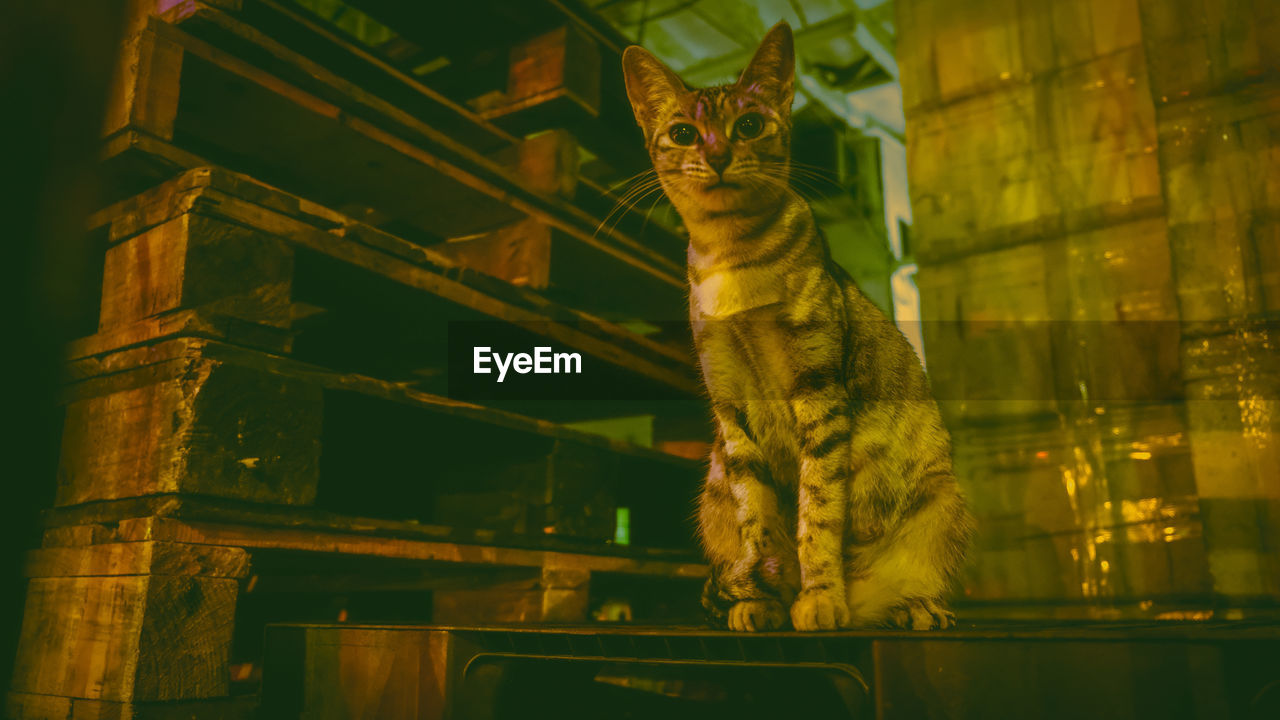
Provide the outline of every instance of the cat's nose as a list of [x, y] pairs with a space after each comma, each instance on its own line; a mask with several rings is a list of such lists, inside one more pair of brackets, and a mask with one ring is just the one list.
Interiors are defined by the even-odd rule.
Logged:
[[706, 161], [709, 167], [718, 175], [723, 176], [724, 172], [732, 162], [732, 155], [728, 152], [712, 154], [706, 155]]

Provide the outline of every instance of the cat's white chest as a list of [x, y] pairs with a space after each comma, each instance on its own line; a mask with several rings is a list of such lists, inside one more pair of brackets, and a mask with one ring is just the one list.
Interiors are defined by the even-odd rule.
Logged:
[[695, 281], [691, 283], [691, 304], [695, 315], [715, 320], [723, 320], [748, 311], [782, 302], [785, 297], [785, 285], [775, 268], [767, 266], [756, 268], [730, 268], [706, 271]]

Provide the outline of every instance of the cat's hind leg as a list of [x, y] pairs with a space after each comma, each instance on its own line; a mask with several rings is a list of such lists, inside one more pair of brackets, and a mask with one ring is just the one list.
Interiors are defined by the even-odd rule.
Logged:
[[887, 623], [897, 628], [916, 630], [946, 629], [955, 625], [954, 615], [942, 605], [940, 601], [928, 598], [910, 598], [891, 610], [887, 618]]
[[892, 530], [869, 545], [852, 546], [845, 551], [848, 561], [846, 594], [853, 626], [889, 625], [920, 630], [944, 628], [954, 624], [954, 617], [947, 611], [943, 600], [953, 579], [960, 570], [970, 531], [970, 520], [954, 479], [941, 485], [926, 503]]

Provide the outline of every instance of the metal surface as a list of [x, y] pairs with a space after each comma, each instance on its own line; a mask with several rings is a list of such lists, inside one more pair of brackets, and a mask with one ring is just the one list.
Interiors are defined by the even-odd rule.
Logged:
[[[772, 717], [765, 707], [788, 706], [808, 691], [824, 695], [823, 717], [1069, 718], [1252, 718], [1273, 717], [1280, 695], [1280, 623], [1260, 622], [1167, 622], [965, 623], [955, 630], [928, 632], [873, 630], [803, 634], [791, 632], [741, 634], [691, 627], [560, 625], [423, 626], [417, 625], [276, 625], [268, 629], [268, 659], [286, 680], [292, 667], [339, 668], [374, 662], [380, 667], [405, 655], [405, 647], [431, 647], [431, 670], [421, 682], [443, 690], [447, 717], [520, 717], [539, 711], [563, 717], [595, 717], [633, 699], [653, 704], [644, 713], [669, 705], [674, 717]], [[290, 696], [278, 685], [270, 703], [284, 697], [308, 696], [303, 708], [356, 707], [364, 687], [325, 672], [311, 676]], [[271, 704], [290, 716], [298, 705]], [[396, 691], [411, 695], [421, 691], [410, 686]], [[295, 654], [306, 647], [306, 661]]]

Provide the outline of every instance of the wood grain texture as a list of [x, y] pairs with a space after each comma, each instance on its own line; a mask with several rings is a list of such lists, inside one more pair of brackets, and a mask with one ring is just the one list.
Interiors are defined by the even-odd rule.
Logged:
[[74, 400], [68, 405], [59, 470], [57, 504], [64, 505], [103, 499], [173, 492], [195, 492], [280, 503], [308, 503], [315, 497], [322, 395], [316, 386], [191, 354], [101, 379], [95, 395]]
[[514, 133], [523, 134], [597, 118], [601, 113], [602, 91], [601, 84], [602, 54], [597, 41], [575, 25], [565, 25], [513, 46], [510, 50], [506, 91], [475, 101], [481, 116]]
[[18, 656], [24, 658], [14, 676], [13, 689], [18, 692], [115, 701], [168, 700], [225, 696], [228, 690], [227, 666], [237, 586], [235, 579], [169, 576], [43, 577], [30, 579]]
[[580, 567], [562, 566], [543, 566], [540, 577], [517, 580], [462, 589], [443, 589], [433, 592], [432, 623], [451, 625], [481, 624], [496, 622], [579, 622], [586, 621], [590, 594], [590, 571]]
[[[134, 498], [52, 509], [45, 513], [46, 547], [68, 547], [67, 540], [90, 538], [93, 543], [172, 541], [187, 530], [174, 530], [196, 522], [204, 527], [240, 526], [252, 529], [295, 530], [326, 534], [437, 543], [467, 547], [494, 546], [513, 550], [532, 551], [536, 554], [491, 555], [489, 565], [513, 559], [529, 562], [511, 562], [509, 567], [541, 567], [538, 553], [553, 552], [552, 559], [582, 557], [581, 563], [591, 563], [594, 557], [638, 562], [633, 571], [640, 574], [660, 574], [670, 571], [681, 577], [697, 577], [700, 573], [693, 550], [636, 545], [622, 546], [576, 540], [555, 535], [501, 533], [483, 529], [469, 529], [404, 520], [364, 517], [301, 506], [258, 505], [204, 496], [165, 495]], [[590, 565], [594, 569], [627, 572], [627, 566], [602, 565]], [[459, 557], [468, 562], [478, 557], [484, 565], [484, 556], [468, 554]], [[48, 538], [62, 539], [63, 544], [52, 545]], [[219, 545], [205, 538], [201, 543]]]
[[553, 234], [550, 228], [534, 220], [528, 219], [481, 235], [455, 239], [432, 248], [454, 263], [509, 282], [513, 285], [535, 289], [546, 289], [549, 283], [550, 267], [553, 262]]
[[270, 550], [301, 550], [311, 552], [487, 566], [567, 568], [598, 572], [694, 579], [706, 577], [706, 566], [698, 562], [658, 557], [634, 557], [450, 542], [408, 537], [393, 537], [349, 530], [330, 530], [282, 526], [249, 526], [233, 523], [149, 517], [121, 521], [116, 538], [123, 542], [139, 541], [147, 539], [196, 544], [206, 544]]
[[246, 577], [249, 569], [248, 554], [241, 548], [187, 545], [164, 542], [145, 541], [132, 543], [107, 543], [76, 547], [47, 547], [29, 552], [23, 575], [29, 578], [51, 577], [150, 575], [166, 575], [235, 578]]
[[277, 327], [287, 327], [291, 316], [289, 303], [294, 257], [285, 243], [260, 231], [201, 215], [188, 213], [108, 248], [104, 268], [100, 326], [105, 331], [171, 311], [198, 308], [208, 315], [232, 317], [243, 321]]
[[10, 692], [7, 699], [6, 717], [10, 720], [248, 720], [253, 717], [257, 707], [257, 698], [252, 696], [223, 698], [198, 701], [158, 702], [123, 702], [62, 697], [27, 693]]
[[119, 55], [109, 92], [103, 128], [103, 135], [109, 135], [126, 127], [133, 127], [163, 139], [172, 139], [178, 107], [179, 85], [184, 54], [179, 44], [151, 33], [136, 33], [127, 39]]
[[305, 717], [317, 720], [375, 720], [379, 718], [403, 718], [407, 720], [437, 720], [451, 716], [449, 709], [454, 700], [450, 684], [457, 675], [455, 642], [445, 633], [389, 633], [380, 629], [300, 633], [294, 628], [268, 630], [262, 710], [272, 717]]

